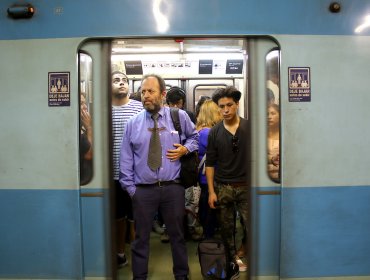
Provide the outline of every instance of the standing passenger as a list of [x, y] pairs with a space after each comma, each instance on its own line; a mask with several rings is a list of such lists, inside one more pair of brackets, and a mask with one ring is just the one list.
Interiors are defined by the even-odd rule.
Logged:
[[132, 93], [129, 98], [132, 99], [133, 99], [140, 102], [141, 104], [141, 88], [139, 87], [136, 92]]
[[272, 179], [279, 180], [280, 176], [280, 157], [279, 144], [280, 136], [279, 132], [280, 120], [280, 113], [279, 106], [275, 104], [268, 105], [268, 171], [269, 175]]
[[128, 121], [121, 147], [120, 168], [120, 182], [132, 198], [136, 235], [131, 247], [132, 253], [132, 261], [133, 279], [147, 279], [148, 275], [149, 251], [150, 246], [149, 242], [153, 219], [157, 211], [161, 211], [169, 235], [172, 253], [173, 265], [173, 273], [176, 279], [186, 280], [189, 271], [186, 246], [184, 237], [185, 191], [179, 180], [180, 170], [180, 157], [198, 149], [198, 135], [193, 124], [187, 114], [179, 109], [179, 116], [185, 142], [184, 146], [180, 144], [178, 132], [174, 128], [170, 113], [170, 108], [163, 106], [163, 100], [166, 94], [164, 81], [159, 75], [144, 75], [141, 86], [142, 100], [145, 110]]
[[[204, 156], [205, 156], [208, 142], [208, 136], [211, 128], [215, 125], [222, 120], [222, 116], [219, 110], [217, 105], [211, 100], [206, 100], [199, 108], [196, 127], [198, 131], [199, 135], [199, 148], [198, 152], [199, 156], [199, 160], [202, 161]], [[203, 228], [203, 233], [205, 238], [209, 238], [213, 237], [216, 229], [217, 223], [216, 214], [214, 209], [210, 209], [208, 203], [208, 187], [206, 177], [203, 171], [203, 165], [200, 170], [199, 178], [199, 182], [201, 189], [201, 194], [199, 204], [199, 216], [200, 222]]]
[[[196, 122], [194, 115], [192, 112], [184, 109], [184, 105], [186, 104], [186, 95], [185, 91], [181, 88], [176, 86], [174, 86], [167, 90], [165, 101], [167, 102], [163, 105], [165, 106], [167, 105], [170, 107], [174, 107], [185, 111], [188, 115], [192, 122], [195, 124]], [[163, 224], [163, 220], [160, 212], [155, 218], [153, 225], [153, 229], [157, 232], [159, 233], [160, 225], [162, 225], [162, 231], [160, 239], [162, 243], [168, 243], [169, 241], [169, 236], [167, 232], [165, 224]]]
[[127, 227], [129, 227], [130, 237], [131, 241], [134, 237], [134, 229], [131, 198], [129, 196], [121, 187], [119, 180], [119, 164], [120, 148], [125, 126], [129, 118], [130, 118], [143, 110], [142, 103], [129, 98], [128, 92], [129, 88], [129, 82], [127, 76], [123, 73], [118, 71], [112, 72], [112, 119], [113, 153], [113, 164], [115, 188], [117, 229], [117, 246], [118, 255], [117, 257], [118, 267], [122, 267], [128, 263], [125, 253]]
[[200, 96], [196, 105], [195, 110], [195, 117], [197, 120], [199, 113], [200, 109], [203, 104], [206, 100], [210, 100], [212, 98], [210, 97], [205, 95], [201, 95], [203, 96]]
[[246, 271], [247, 267], [236, 254], [235, 239], [235, 211], [238, 211], [246, 227], [247, 215], [248, 189], [246, 181], [246, 171], [245, 160], [247, 153], [247, 120], [237, 115], [241, 93], [234, 87], [230, 86], [225, 88], [219, 89], [213, 94], [212, 99], [218, 106], [223, 116], [224, 120], [215, 125], [211, 130], [209, 134], [206, 157], [206, 174], [209, 192], [209, 205], [212, 209], [216, 209], [216, 201], [219, 206], [219, 221], [221, 228], [221, 234], [226, 246], [230, 259], [233, 260], [234, 268], [233, 274], [231, 279], [237, 279], [239, 271]]
[[92, 145], [92, 126], [91, 117], [88, 111], [85, 95], [82, 92], [80, 95], [80, 120], [81, 124], [80, 135], [80, 184], [83, 185], [87, 184], [92, 177], [92, 171], [93, 173], [92, 166], [93, 152]]
[[167, 92], [166, 97], [166, 103], [167, 103], [169, 107], [175, 107], [184, 110], [189, 116], [192, 122], [195, 124], [196, 122], [193, 112], [184, 109], [184, 107], [186, 103], [186, 95], [185, 91], [181, 88], [176, 86], [172, 86]]

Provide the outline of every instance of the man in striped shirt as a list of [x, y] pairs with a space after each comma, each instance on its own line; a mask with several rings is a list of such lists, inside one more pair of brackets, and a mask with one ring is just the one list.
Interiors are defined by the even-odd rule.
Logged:
[[112, 74], [112, 124], [113, 146], [113, 165], [115, 188], [116, 205], [117, 235], [117, 261], [118, 267], [122, 267], [128, 263], [128, 261], [125, 255], [125, 248], [127, 227], [130, 227], [130, 239], [134, 239], [134, 229], [131, 199], [128, 194], [128, 193], [123, 190], [119, 182], [119, 166], [120, 148], [126, 123], [131, 117], [143, 110], [142, 103], [135, 100], [129, 99], [129, 81], [127, 76], [123, 73], [115, 70]]

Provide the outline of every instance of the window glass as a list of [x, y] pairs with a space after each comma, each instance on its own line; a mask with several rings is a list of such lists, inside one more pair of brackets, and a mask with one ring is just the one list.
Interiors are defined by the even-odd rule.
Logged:
[[91, 113], [92, 95], [92, 60], [90, 56], [83, 53], [79, 53], [80, 69], [80, 135], [80, 184], [85, 185], [92, 180], [93, 173], [93, 144], [92, 121]]
[[272, 50], [266, 57], [266, 76], [267, 80], [266, 82], [267, 104], [267, 165], [268, 174], [271, 179], [277, 182], [281, 181], [280, 180], [280, 117], [279, 94], [279, 60], [280, 54], [279, 50]]

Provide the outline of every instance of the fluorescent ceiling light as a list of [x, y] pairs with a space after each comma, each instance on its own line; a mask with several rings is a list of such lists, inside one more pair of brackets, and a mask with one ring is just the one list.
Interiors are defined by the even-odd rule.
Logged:
[[224, 47], [191, 47], [186, 49], [187, 52], [242, 52], [242, 50], [240, 49], [236, 49]]
[[179, 48], [171, 47], [126, 47], [121, 47], [123, 48], [117, 47], [113, 47], [112, 50], [113, 53], [160, 53], [175, 52], [179, 52]]

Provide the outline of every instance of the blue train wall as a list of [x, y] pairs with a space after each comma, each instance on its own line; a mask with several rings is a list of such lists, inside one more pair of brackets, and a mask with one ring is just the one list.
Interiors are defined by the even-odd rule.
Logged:
[[[263, 168], [254, 175], [253, 195], [257, 202], [254, 207], [260, 218], [256, 223], [258, 230], [258, 257], [254, 269], [258, 277], [290, 279], [304, 278], [313, 279], [328, 277], [354, 279], [370, 279], [370, 181], [368, 170], [370, 165], [368, 121], [370, 117], [368, 88], [370, 56], [369, 28], [358, 35], [355, 30], [370, 12], [370, 2], [358, 0], [341, 1], [341, 13], [330, 13], [328, 8], [331, 1], [280, 1], [162, 1], [161, 8], [168, 21], [168, 29], [158, 26], [150, 6], [157, 1], [39, 1], [30, 2], [35, 6], [35, 16], [30, 19], [13, 20], [6, 16], [6, 9], [16, 2], [1, 0], [0, 7], [0, 77], [1, 81], [0, 140], [0, 279], [19, 278], [56, 279], [109, 278], [109, 249], [104, 231], [106, 210], [101, 200], [85, 201], [80, 195], [78, 168], [78, 90], [72, 87], [72, 106], [53, 111], [46, 106], [45, 91], [48, 72], [64, 70], [71, 73], [71, 85], [78, 85], [76, 57], [77, 51], [86, 38], [111, 37], [140, 37], [234, 35], [269, 35], [280, 45], [281, 53], [282, 167], [282, 183], [280, 188], [261, 175]], [[312, 100], [308, 103], [293, 103], [288, 101], [288, 66], [309, 66], [312, 73]], [[281, 196], [271, 197], [257, 195], [259, 189], [281, 191]], [[95, 232], [91, 240], [82, 239], [82, 226]], [[97, 240], [101, 240], [87, 256], [83, 256], [84, 249]], [[268, 216], [277, 209], [281, 211], [272, 225]], [[104, 192], [104, 187], [98, 183], [89, 191]], [[258, 108], [262, 102], [256, 98], [251, 101]], [[269, 243], [276, 235], [274, 231], [279, 231], [279, 240]], [[271, 252], [280, 256], [278, 260], [270, 256]], [[101, 259], [88, 259], [100, 253]], [[88, 210], [81, 215], [81, 206]]]
[[[117, 0], [97, 1], [53, 1], [35, 0], [30, 2], [35, 8], [34, 16], [30, 19], [12, 20], [6, 16], [7, 9], [16, 3], [26, 3], [22, 1], [3, 0], [0, 4], [2, 15], [0, 19], [0, 39], [6, 40], [17, 39], [47, 38], [127, 36], [181, 35], [223, 35], [239, 34], [258, 35], [275, 34], [320, 35], [350, 35], [355, 34], [355, 28], [362, 24], [370, 10], [370, 2], [362, 0], [346, 0], [340, 1], [341, 9], [340, 13], [330, 13], [329, 8], [330, 4], [336, 1], [321, 0], [301, 1], [287, 0], [283, 3], [272, 0], [241, 0], [227, 1], [219, 0], [209, 1], [181, 0], [177, 1], [161, 0], [115, 1]], [[366, 29], [362, 34], [368, 35], [370, 31]], [[158, 16], [153, 12], [158, 9]]]

